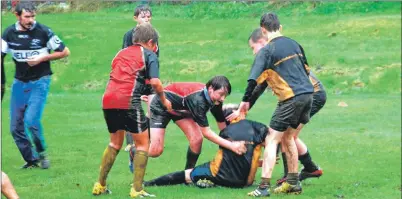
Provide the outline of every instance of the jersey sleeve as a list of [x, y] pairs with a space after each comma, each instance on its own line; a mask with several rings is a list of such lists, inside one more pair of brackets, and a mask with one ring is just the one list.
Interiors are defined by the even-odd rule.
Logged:
[[210, 111], [211, 111], [212, 114], [217, 122], [224, 122], [226, 121], [224, 115], [222, 108], [223, 104], [219, 104], [221, 105], [216, 105], [212, 107]]
[[5, 30], [2, 35], [1, 40], [1, 52], [2, 56], [8, 53], [9, 51], [9, 49], [7, 41], [8, 32], [9, 31]]
[[250, 106], [249, 110], [251, 110], [251, 109], [254, 105], [257, 100], [264, 92], [268, 85], [266, 81], [264, 82], [263, 83], [256, 86], [251, 95], [249, 102], [250, 102]]
[[272, 59], [267, 47], [267, 46], [263, 48], [258, 52], [256, 57], [253, 63], [248, 80], [253, 80], [257, 81], [258, 84], [262, 83], [263, 80], [265, 80], [265, 79], [261, 79], [260, 77], [267, 68], [271, 65]]
[[61, 52], [64, 50], [65, 46], [61, 39], [55, 34], [54, 33], [51, 29], [46, 27], [45, 30], [46, 28], [48, 39], [47, 44], [47, 48], [54, 51]]
[[150, 79], [153, 78], [159, 78], [159, 61], [155, 53], [152, 53], [148, 52], [147, 55], [147, 59], [146, 63], [147, 73], [149, 74], [147, 74]]

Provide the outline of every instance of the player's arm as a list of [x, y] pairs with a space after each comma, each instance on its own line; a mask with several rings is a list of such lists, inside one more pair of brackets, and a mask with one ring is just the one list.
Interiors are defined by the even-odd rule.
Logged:
[[162, 83], [159, 78], [159, 63], [158, 59], [154, 53], [151, 53], [147, 55], [147, 61], [146, 65], [147, 65], [148, 76], [150, 79], [150, 83], [152, 87], [156, 93], [160, 98], [162, 103], [166, 108], [169, 112], [170, 111], [172, 110], [172, 106], [171, 103], [166, 97], [163, 91], [163, 87]]
[[258, 99], [264, 92], [265, 90], [268, 86], [267, 82], [266, 81], [261, 84], [257, 85], [251, 95], [249, 105], [248, 111], [249, 110], [253, 107], [255, 103]]
[[5, 87], [6, 79], [5, 74], [4, 63], [4, 59], [6, 55], [5, 53], [1, 53], [1, 100], [2, 100], [5, 93]]
[[215, 119], [217, 123], [217, 125], [219, 129], [220, 130], [224, 130], [222, 129], [226, 128], [226, 124], [224, 114], [222, 108], [223, 105], [221, 103], [220, 105], [214, 106], [210, 110]]
[[[216, 134], [210, 129], [207, 117], [206, 115], [209, 109], [205, 106], [200, 105], [197, 101], [187, 100], [185, 102], [187, 107], [188, 107], [194, 121], [200, 126], [203, 136], [212, 142], [219, 145], [220, 146], [233, 151], [234, 152], [238, 154], [241, 154], [247, 151], [244, 143], [236, 142], [232, 142], [221, 137]], [[219, 108], [222, 109], [222, 107]]]
[[27, 61], [28, 65], [33, 66], [34, 66], [42, 62], [56, 60], [66, 57], [70, 55], [70, 51], [64, 44], [60, 38], [56, 35], [49, 29], [47, 31], [47, 36], [48, 40], [47, 43], [47, 47], [48, 49], [54, 51], [50, 54], [42, 56], [32, 57]]
[[305, 54], [304, 50], [301, 45], [299, 45], [300, 51], [301, 49], [302, 56], [301, 58], [304, 65], [304, 67], [308, 76], [310, 74], [310, 70], [306, 55]]
[[62, 52], [56, 51], [55, 51], [50, 54], [43, 56], [35, 58], [35, 57], [32, 58], [28, 61], [27, 62], [30, 66], [34, 66], [42, 62], [56, 60], [64, 58], [70, 55], [70, 51], [69, 51], [68, 47], [65, 47]]
[[245, 113], [249, 110], [250, 104], [250, 100], [251, 102], [253, 92], [257, 85], [263, 83], [266, 79], [266, 78], [263, 73], [265, 69], [269, 66], [271, 61], [271, 57], [268, 52], [266, 48], [262, 48], [257, 54], [252, 67], [247, 83], [248, 83], [246, 88], [245, 91], [244, 95], [237, 111], [235, 111], [230, 115], [225, 119], [227, 119], [231, 121], [239, 117], [240, 113]]
[[209, 126], [205, 127], [201, 127], [201, 131], [204, 137], [211, 141], [212, 142], [219, 145], [220, 146], [228, 149], [239, 155], [240, 155], [246, 152], [247, 149], [246, 149], [244, 141], [238, 142], [232, 142], [228, 140], [224, 139], [216, 134], [211, 130]]
[[[8, 51], [8, 44], [2, 37], [1, 56], [1, 100], [2, 100], [5, 93], [5, 88], [6, 78], [5, 73], [4, 60], [6, 55]], [[7, 35], [5, 34], [7, 33], [3, 33], [3, 36]]]

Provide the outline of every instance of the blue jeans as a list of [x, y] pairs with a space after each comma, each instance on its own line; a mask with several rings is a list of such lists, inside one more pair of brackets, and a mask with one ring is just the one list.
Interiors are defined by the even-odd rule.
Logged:
[[[34, 81], [25, 82], [15, 79], [12, 86], [10, 109], [10, 130], [17, 146], [26, 162], [32, 162], [38, 160], [38, 153], [42, 153], [45, 151], [46, 147], [45, 141], [43, 135], [43, 129], [41, 124], [41, 120], [49, 89], [51, 78], [49, 75]], [[32, 138], [33, 144], [30, 142]]]

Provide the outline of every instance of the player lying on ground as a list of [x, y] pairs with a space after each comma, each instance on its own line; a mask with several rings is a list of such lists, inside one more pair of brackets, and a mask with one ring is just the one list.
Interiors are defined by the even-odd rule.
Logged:
[[[219, 147], [215, 157], [212, 161], [197, 166], [193, 169], [189, 169], [168, 174], [152, 180], [144, 182], [144, 186], [154, 186], [173, 185], [185, 183], [193, 183], [202, 188], [204, 188], [216, 185], [234, 188], [240, 188], [252, 185], [257, 171], [259, 158], [261, 153], [261, 147], [265, 147], [265, 141], [269, 134], [267, 126], [261, 123], [249, 120], [240, 117], [238, 122], [233, 122], [220, 132], [219, 136], [227, 140], [236, 141], [244, 141], [246, 144], [247, 152], [242, 155], [239, 155], [229, 150], [222, 147]], [[224, 111], [226, 116], [229, 115], [236, 106], [226, 106], [225, 104]], [[267, 190], [265, 196], [269, 194]]]

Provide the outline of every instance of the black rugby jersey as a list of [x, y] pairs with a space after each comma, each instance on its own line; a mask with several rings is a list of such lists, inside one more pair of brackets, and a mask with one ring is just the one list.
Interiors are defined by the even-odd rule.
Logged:
[[51, 50], [61, 52], [64, 50], [65, 46], [58, 36], [54, 34], [50, 28], [42, 24], [35, 22], [31, 30], [23, 31], [18, 30], [20, 26], [18, 22], [8, 27], [3, 33], [2, 38], [2, 58], [8, 53], [11, 54], [16, 66], [15, 78], [22, 81], [26, 81], [35, 80], [47, 75], [51, 75], [52, 73], [50, 66], [50, 61], [42, 62], [35, 66], [30, 67], [27, 63], [28, 58], [36, 56], [41, 56], [49, 54]]
[[246, 141], [247, 152], [242, 155], [238, 155], [228, 149], [221, 147], [220, 148], [214, 159], [210, 164], [211, 173], [219, 182], [231, 187], [241, 187], [249, 185], [253, 183], [258, 166], [259, 156], [260, 158], [262, 144], [268, 134], [268, 127], [261, 123], [249, 120], [243, 120], [229, 125], [220, 132], [219, 136], [230, 141]]
[[268, 44], [261, 49], [257, 54], [252, 67], [248, 80], [255, 80], [257, 84], [261, 84], [266, 81], [280, 101], [282, 101], [304, 93], [313, 93], [314, 89], [312, 83], [309, 78], [309, 70], [304, 52], [301, 46], [295, 41], [289, 38], [282, 36], [271, 39]]

